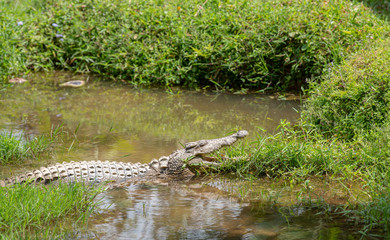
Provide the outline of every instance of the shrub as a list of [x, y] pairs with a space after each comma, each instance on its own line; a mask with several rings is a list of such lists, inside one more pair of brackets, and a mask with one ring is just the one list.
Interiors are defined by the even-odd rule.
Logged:
[[350, 140], [362, 132], [368, 132], [376, 128], [379, 128], [389, 121], [390, 95], [390, 69], [388, 65], [390, 61], [390, 40], [387, 39], [378, 41], [367, 49], [358, 52], [340, 65], [331, 70], [321, 83], [313, 83], [310, 92], [310, 98], [306, 101], [302, 117], [312, 124], [326, 135], [333, 135], [343, 139]]

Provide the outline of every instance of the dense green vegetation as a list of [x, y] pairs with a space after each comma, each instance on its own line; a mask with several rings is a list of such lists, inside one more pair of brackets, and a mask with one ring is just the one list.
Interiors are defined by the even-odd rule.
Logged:
[[325, 1], [301, 1], [297, 0], [255, 1], [212, 0], [208, 1], [180, 1], [140, 0], [136, 1], [108, 0], [99, 1], [87, 0], [72, 0], [48, 1], [26, 0], [10, 1], [6, 0], [1, 2], [0, 54], [5, 61], [0, 62], [0, 76], [18, 76], [24, 72], [31, 70], [66, 69], [78, 72], [96, 73], [117, 80], [123, 80], [137, 86], [155, 84], [165, 86], [179, 85], [197, 88], [204, 86], [247, 88], [256, 90], [273, 89], [299, 89], [309, 79], [318, 79], [329, 63], [338, 63], [347, 55], [368, 44], [374, 39], [383, 37], [390, 29], [388, 24], [371, 13], [370, 9], [361, 4], [347, 0]]
[[75, 183], [71, 184], [64, 184], [43, 186], [41, 185], [19, 185], [11, 187], [0, 187], [0, 197], [0, 239], [60, 239], [72, 233], [73, 223], [83, 223], [94, 210], [98, 202], [94, 200], [97, 195], [103, 188], [88, 186], [82, 183]]
[[390, 61], [389, 40], [379, 41], [366, 49], [355, 54], [340, 66], [336, 67], [328, 74], [324, 77], [322, 83], [313, 83], [310, 93], [310, 97], [305, 103], [306, 108], [303, 114], [303, 118], [314, 125], [321, 133], [330, 136], [335, 136], [340, 139], [351, 140], [358, 137], [360, 134], [372, 131], [376, 131], [386, 123], [390, 122], [389, 114], [390, 104], [390, 69], [388, 65]]

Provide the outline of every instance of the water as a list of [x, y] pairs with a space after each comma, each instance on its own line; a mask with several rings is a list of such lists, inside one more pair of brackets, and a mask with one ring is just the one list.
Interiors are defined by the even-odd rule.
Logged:
[[[45, 163], [63, 161], [102, 160], [149, 163], [151, 159], [166, 155], [179, 148], [186, 142], [221, 137], [241, 129], [248, 130], [253, 138], [260, 127], [270, 132], [274, 132], [281, 119], [292, 121], [298, 117], [299, 101], [293, 100], [278, 101], [273, 96], [257, 95], [242, 95], [205, 93], [182, 91], [178, 94], [170, 94], [157, 89], [139, 90], [100, 83], [89, 83], [81, 88], [60, 88], [58, 84], [70, 80], [87, 80], [87, 77], [58, 74], [38, 74], [29, 78], [31, 84], [20, 85], [1, 93], [0, 110], [0, 128], [7, 131], [22, 132], [28, 136], [32, 136], [50, 132], [53, 126], [61, 126], [72, 136], [63, 145], [65, 149], [52, 159], [47, 159]], [[4, 176], [25, 170], [20, 168], [14, 169], [8, 168], [0, 173]], [[30, 164], [25, 167], [30, 168]]]
[[172, 183], [168, 185], [133, 185], [127, 188], [111, 190], [104, 195], [104, 204], [108, 207], [90, 220], [88, 233], [79, 234], [78, 239], [95, 239], [99, 238], [108, 239], [281, 239], [354, 239], [358, 237], [340, 227], [341, 221], [330, 221], [304, 208], [293, 208], [294, 216], [281, 214], [275, 206], [266, 201], [245, 202], [238, 199], [223, 188], [215, 187], [214, 181], [221, 181], [214, 179], [202, 179], [184, 183]]
[[[89, 160], [104, 160], [148, 163], [151, 159], [170, 154], [174, 150], [179, 149], [185, 142], [220, 137], [241, 129], [248, 130], [251, 135], [246, 141], [253, 139], [256, 134], [263, 131], [274, 132], [282, 118], [291, 121], [297, 120], [300, 101], [294, 100], [279, 100], [273, 96], [259, 95], [241, 95], [183, 91], [168, 93], [157, 89], [139, 90], [121, 86], [89, 81], [89, 77], [71, 75], [60, 73], [37, 74], [28, 78], [30, 82], [1, 92], [0, 109], [0, 130], [32, 137], [33, 136], [50, 132], [54, 126], [61, 126], [70, 134], [57, 148], [57, 153], [52, 157], [33, 162], [27, 162], [21, 166], [0, 167], [0, 177], [6, 177], [23, 172], [28, 169], [55, 162]], [[255, 202], [240, 201], [222, 182], [223, 176], [216, 179], [196, 179], [192, 181], [171, 183], [165, 185], [159, 184], [134, 185], [105, 192], [102, 196], [105, 207], [96, 215], [91, 217], [87, 231], [76, 232], [75, 238], [84, 239], [278, 239], [342, 239], [353, 236], [341, 229], [340, 224], [332, 224], [313, 213], [297, 209], [298, 214], [294, 217], [282, 215], [270, 202], [259, 201]], [[84, 80], [88, 81], [86, 86], [79, 88], [60, 88], [59, 84], [71, 80]]]

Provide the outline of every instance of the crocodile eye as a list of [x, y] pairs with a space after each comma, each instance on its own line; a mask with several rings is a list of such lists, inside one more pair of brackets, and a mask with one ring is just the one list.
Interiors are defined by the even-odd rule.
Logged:
[[195, 142], [190, 142], [185, 144], [185, 149], [190, 149], [196, 146], [198, 144]]
[[207, 141], [206, 140], [203, 140], [199, 141], [199, 146], [202, 146], [200, 147], [207, 145]]

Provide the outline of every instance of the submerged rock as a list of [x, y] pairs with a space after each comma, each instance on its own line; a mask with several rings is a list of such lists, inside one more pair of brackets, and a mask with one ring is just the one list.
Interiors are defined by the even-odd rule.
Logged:
[[58, 86], [62, 87], [80, 87], [85, 85], [85, 81], [81, 80], [73, 80], [75, 81], [70, 81], [63, 83]]
[[13, 78], [15, 79], [11, 79], [10, 78], [9, 83], [16, 84], [20, 84], [28, 81], [22, 78]]

